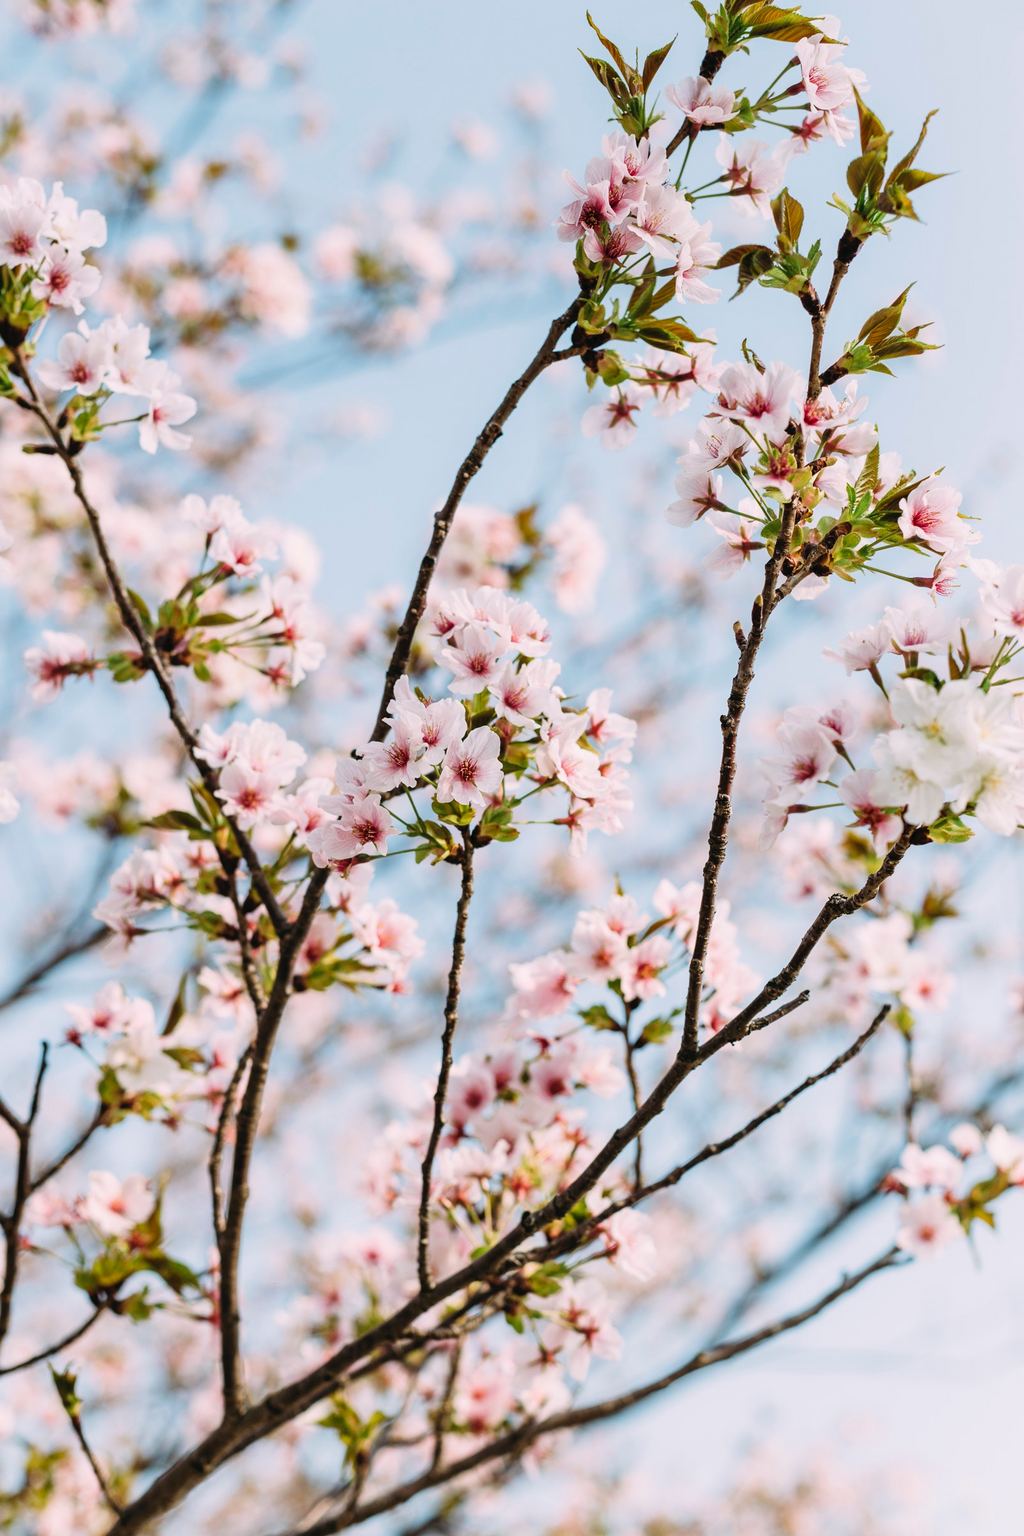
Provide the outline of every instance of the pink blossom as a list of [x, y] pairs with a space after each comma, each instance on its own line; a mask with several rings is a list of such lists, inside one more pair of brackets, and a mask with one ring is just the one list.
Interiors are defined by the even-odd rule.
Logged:
[[733, 115], [735, 100], [734, 92], [701, 76], [685, 78], [666, 89], [666, 98], [682, 112], [685, 118], [699, 127], [709, 127], [725, 122]]
[[49, 306], [71, 308], [76, 315], [84, 311], [83, 300], [94, 294], [100, 284], [101, 276], [97, 268], [87, 264], [81, 253], [57, 246], [51, 246], [38, 267], [38, 276], [31, 282], [31, 292], [35, 298], [45, 301]]
[[719, 380], [718, 410], [736, 421], [747, 422], [753, 430], [762, 432], [770, 442], [779, 443], [785, 438], [792, 414], [792, 402], [801, 382], [795, 370], [784, 363], [771, 363], [763, 373], [752, 363], [732, 364], [724, 369]]
[[495, 682], [500, 674], [500, 665], [507, 649], [506, 644], [489, 629], [479, 623], [464, 625], [450, 644], [445, 646], [440, 653], [440, 659], [454, 674], [450, 687], [451, 692], [459, 696], [471, 697]]
[[42, 633], [42, 645], [29, 648], [24, 655], [25, 666], [34, 680], [31, 695], [35, 701], [47, 701], [57, 696], [67, 677], [93, 670], [95, 665], [87, 643], [80, 637], [74, 634], [47, 630]]
[[147, 409], [139, 426], [139, 443], [142, 450], [153, 455], [161, 445], [174, 451], [187, 449], [191, 443], [190, 436], [177, 432], [176, 428], [193, 417], [197, 409], [195, 400], [178, 390], [179, 376], [161, 362], [152, 359], [144, 365], [140, 375], [141, 392], [146, 396]]
[[394, 830], [394, 822], [376, 795], [368, 795], [353, 801], [339, 801], [337, 797], [328, 797], [325, 806], [337, 813], [337, 820], [327, 821], [313, 831], [309, 838], [310, 853], [319, 868], [366, 854], [381, 856], [387, 853], [388, 841]]
[[587, 409], [581, 420], [581, 429], [585, 437], [600, 436], [605, 447], [618, 450], [624, 449], [634, 438], [637, 425], [635, 419], [641, 408], [641, 395], [634, 385], [627, 383], [612, 389], [604, 401]]
[[657, 1265], [657, 1250], [650, 1219], [632, 1208], [615, 1213], [600, 1229], [605, 1241], [605, 1250], [612, 1263], [633, 1279], [645, 1283], [655, 1276]]
[[463, 741], [449, 746], [444, 757], [437, 789], [437, 797], [442, 803], [455, 802], [484, 809], [500, 796], [503, 776], [500, 761], [500, 742], [497, 734], [486, 725], [470, 731]]
[[915, 1257], [925, 1257], [963, 1235], [963, 1229], [941, 1194], [929, 1194], [910, 1202], [897, 1233], [897, 1247]]
[[881, 852], [895, 841], [902, 829], [902, 817], [878, 803], [877, 776], [873, 770], [861, 769], [846, 775], [840, 786], [840, 796], [855, 814], [857, 824], [866, 827], [870, 832], [875, 848]]
[[961, 1161], [940, 1144], [924, 1149], [910, 1142], [903, 1151], [900, 1163], [890, 1176], [892, 1180], [905, 1190], [931, 1188], [952, 1193], [959, 1188], [964, 1176]]
[[620, 977], [623, 996], [627, 1001], [645, 1000], [664, 995], [666, 988], [659, 976], [672, 957], [672, 948], [667, 938], [662, 934], [654, 934], [627, 951], [620, 969]]
[[69, 332], [59, 341], [57, 362], [41, 361], [37, 370], [40, 378], [47, 388], [59, 392], [71, 389], [84, 396], [95, 393], [104, 383], [110, 363], [110, 345], [103, 331], [91, 333], [83, 321], [77, 332]]
[[963, 498], [960, 492], [939, 482], [934, 476], [923, 482], [901, 500], [898, 526], [908, 540], [918, 540], [940, 554], [960, 549], [978, 538], [958, 513]]
[[761, 141], [747, 140], [745, 135], [738, 141], [729, 135], [722, 134], [716, 152], [716, 159], [723, 168], [723, 178], [729, 185], [735, 197], [741, 200], [741, 205], [764, 218], [770, 217], [770, 200], [781, 188], [785, 174], [785, 158], [778, 150], [774, 151]]
[[867, 80], [861, 71], [850, 68], [844, 64], [845, 50], [843, 46], [828, 42], [820, 34], [815, 37], [799, 39], [794, 46], [811, 110], [826, 117], [852, 102], [855, 88], [863, 90]]
[[89, 1190], [80, 1203], [81, 1216], [93, 1225], [105, 1238], [124, 1238], [153, 1212], [155, 1202], [149, 1182], [141, 1175], [131, 1175], [122, 1181], [115, 1174], [105, 1171], [94, 1171], [89, 1176]]

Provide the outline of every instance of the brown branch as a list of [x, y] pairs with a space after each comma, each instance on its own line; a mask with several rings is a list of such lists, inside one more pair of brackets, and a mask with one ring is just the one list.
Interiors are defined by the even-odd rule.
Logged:
[[[305, 1527], [301, 1536], [330, 1536], [404, 1505], [415, 1496], [501, 1458], [519, 1458], [530, 1445], [544, 1436], [597, 1423], [619, 1415], [701, 1371], [739, 1357], [813, 1320], [879, 1273], [905, 1262], [897, 1249], [891, 1249], [862, 1268], [846, 1276], [814, 1302], [744, 1336], [703, 1349], [664, 1375], [618, 1396], [526, 1423], [446, 1466], [428, 1467], [422, 1474], [347, 1512]], [[279, 1536], [298, 1536], [298, 1532], [290, 1531]]]
[[572, 347], [557, 353], [556, 344], [569, 326], [575, 322], [583, 302], [578, 296], [551, 324], [542, 344], [523, 372], [512, 384], [485, 424], [458, 470], [445, 502], [435, 514], [431, 536], [420, 564], [406, 611], [400, 625], [387, 671], [371, 740], [379, 740], [386, 733], [385, 720], [396, 684], [407, 668], [416, 630], [424, 611], [429, 587], [441, 552], [466, 489], [502, 433], [503, 428], [529, 387], [552, 362], [580, 354], [583, 348]]
[[726, 1045], [734, 1043], [757, 1026], [756, 1020], [765, 1008], [777, 1000], [796, 980], [810, 956], [828, 929], [840, 918], [854, 914], [874, 899], [900, 863], [914, 839], [916, 828], [906, 826], [902, 834], [889, 850], [880, 864], [856, 892], [845, 894], [836, 893], [827, 898], [787, 962], [762, 988], [759, 993], [714, 1036], [706, 1042], [700, 1053], [700, 1060], [705, 1060]]
[[453, 1056], [453, 1042], [457, 1024], [468, 915], [473, 892], [473, 845], [468, 829], [463, 829], [463, 848], [461, 862], [461, 883], [453, 937], [451, 962], [448, 977], [441, 1047], [441, 1060], [435, 1089], [432, 1125], [422, 1165], [417, 1241], [417, 1268], [421, 1292], [430, 1289], [429, 1238], [431, 1182], [434, 1161], [443, 1129], [446, 1097]]
[[83, 1149], [96, 1131], [110, 1123], [108, 1106], [102, 1105], [95, 1112], [92, 1119], [55, 1159], [45, 1166], [43, 1170], [31, 1179], [29, 1193], [33, 1194], [54, 1177]]
[[[889, 1004], [885, 1004], [858, 1038], [819, 1072], [809, 1075], [799, 1084], [751, 1119], [741, 1128], [724, 1139], [706, 1144], [699, 1152], [658, 1179], [612, 1203], [567, 1234], [565, 1240], [556, 1243], [554, 1247], [558, 1252], [577, 1247], [591, 1236], [598, 1227], [622, 1210], [633, 1207], [652, 1196], [676, 1185], [691, 1171], [730, 1150], [756, 1132], [763, 1125], [780, 1114], [802, 1095], [840, 1071], [860, 1054], [879, 1029], [891, 1010]], [[763, 1024], [773, 1021], [775, 1016], [769, 1016], [759, 1022]]]
[[[736, 775], [739, 729], [753, 677], [755, 664], [768, 620], [778, 601], [775, 590], [779, 567], [788, 548], [791, 528], [785, 521], [766, 564], [762, 588], [753, 604], [748, 633], [744, 638], [724, 713], [721, 717], [722, 748], [715, 804], [708, 836], [708, 852], [703, 871], [701, 899], [690, 959], [681, 1051], [689, 1059], [696, 1057], [700, 1008], [705, 963], [716, 909], [718, 880], [725, 859], [732, 808], [732, 792]], [[792, 502], [785, 516], [792, 517]]]
[[826, 383], [835, 382], [835, 376], [826, 380], [820, 373], [821, 357], [827, 322], [842, 282], [859, 250], [864, 242], [846, 230], [839, 240], [829, 288], [824, 300], [811, 315], [812, 341], [808, 374], [807, 399], [816, 400]]
[[[13, 369], [28, 390], [34, 413], [43, 426], [70, 478], [75, 496], [84, 512], [121, 622], [137, 645], [147, 670], [153, 674], [166, 705], [168, 716], [192, 763], [209, 792], [215, 796], [218, 784], [217, 774], [199, 754], [197, 737], [185, 715], [166, 667], [130, 595], [108, 544], [100, 515], [87, 492], [81, 470], [41, 398], [19, 350], [15, 347]], [[283, 933], [289, 924], [249, 837], [227, 811], [222, 812], [248, 868], [251, 879], [278, 933]], [[218, 848], [218, 855], [229, 880], [233, 872], [228, 856]]]
[[56, 951], [31, 967], [0, 997], [0, 1011], [6, 1010], [28, 995], [54, 971], [70, 960], [90, 951], [110, 935], [106, 926], [99, 926], [77, 938], [69, 939]]
[[208, 1166], [211, 1200], [212, 1223], [219, 1252], [224, 1234], [223, 1195], [221, 1183], [221, 1162], [228, 1129], [234, 1114], [237, 1093], [249, 1064], [252, 1049], [250, 1044], [241, 1054], [225, 1092], [211, 1148]]
[[16, 1136], [18, 1148], [12, 1209], [0, 1218], [0, 1227], [5, 1237], [5, 1256], [3, 1278], [0, 1288], [0, 1350], [9, 1329], [20, 1254], [20, 1229], [25, 1207], [31, 1193], [31, 1138], [40, 1106], [42, 1087], [48, 1060], [48, 1047], [45, 1042], [41, 1048], [28, 1114], [22, 1120], [5, 1105], [2, 1111], [3, 1118]]
[[0, 1377], [13, 1375], [51, 1358], [82, 1338], [95, 1324], [107, 1309], [110, 1301], [100, 1301], [84, 1321], [52, 1344], [27, 1357], [10, 1365], [0, 1367]]
[[[69, 1403], [58, 1387], [58, 1394], [75, 1437], [91, 1469], [104, 1501], [115, 1516], [119, 1516], [123, 1511], [123, 1507], [113, 1494], [108, 1480], [99, 1464], [86, 1436], [81, 1420], [80, 1406]], [[53, 1373], [55, 1385], [59, 1382], [57, 1373]]]

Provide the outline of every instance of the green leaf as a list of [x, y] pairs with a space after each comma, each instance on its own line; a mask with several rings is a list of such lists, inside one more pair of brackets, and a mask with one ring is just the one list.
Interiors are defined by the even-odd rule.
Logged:
[[80, 1414], [81, 1402], [76, 1389], [77, 1378], [75, 1373], [70, 1367], [58, 1372], [50, 1363], [49, 1368], [52, 1380], [65, 1411], [71, 1419], [77, 1420]]
[[584, 1024], [595, 1030], [614, 1030], [620, 1028], [604, 1004], [595, 1004], [579, 1010], [579, 1016]]
[[822, 30], [818, 23], [803, 16], [796, 9], [763, 3], [744, 8], [743, 19], [748, 36], [765, 38], [785, 42], [795, 42], [821, 34]]
[[146, 630], [151, 631], [153, 627], [151, 613], [146, 603], [138, 593], [131, 589], [127, 589], [129, 597], [143, 623]]
[[587, 55], [580, 50], [582, 56], [611, 97], [617, 108], [624, 109], [628, 104], [630, 99], [628, 90], [610, 64], [603, 60]]
[[771, 203], [772, 212], [779, 237], [779, 251], [793, 251], [798, 245], [804, 221], [804, 208], [784, 187]]
[[947, 813], [941, 817], [928, 828], [931, 841], [942, 844], [959, 844], [971, 839], [973, 832], [958, 816], [952, 813]]
[[617, 45], [604, 35], [593, 19], [589, 11], [586, 11], [586, 19], [588, 24], [594, 32], [603, 46], [618, 68], [623, 78], [633, 91], [643, 88], [639, 77], [634, 69], [629, 66]]
[[170, 810], [150, 819], [143, 825], [156, 829], [164, 830], [205, 831], [203, 825], [196, 816], [191, 813], [180, 810]]
[[854, 487], [855, 500], [859, 501], [863, 497], [873, 495], [879, 477], [880, 443], [876, 440], [866, 458], [865, 463], [858, 477]]
[[865, 321], [858, 334], [858, 339], [865, 341], [874, 348], [895, 330], [900, 321], [910, 289], [910, 284], [891, 304], [876, 311]]
[[650, 52], [645, 59], [641, 73], [643, 90], [647, 90], [653, 81], [672, 48], [676, 39], [674, 37], [671, 41], [661, 47]]
[[641, 1038], [645, 1043], [659, 1043], [669, 1038], [674, 1033], [672, 1021], [667, 1018], [658, 1018], [647, 1023], [642, 1031]]
[[890, 135], [877, 115], [868, 107], [859, 93], [854, 90], [858, 111], [861, 150], [865, 153], [881, 150], [884, 160], [886, 148]]
[[774, 257], [774, 252], [768, 247], [762, 244], [742, 244], [731, 248], [720, 257], [715, 264], [715, 269], [721, 269], [740, 264], [746, 255], [755, 252], [761, 252], [768, 256], [770, 262]]

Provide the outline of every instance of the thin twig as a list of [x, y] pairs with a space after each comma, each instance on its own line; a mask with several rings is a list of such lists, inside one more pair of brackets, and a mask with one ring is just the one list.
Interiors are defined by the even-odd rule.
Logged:
[[468, 829], [463, 829], [460, 894], [457, 905], [445, 1004], [441, 1048], [441, 1059], [434, 1095], [433, 1119], [422, 1166], [417, 1238], [417, 1264], [420, 1289], [425, 1292], [430, 1288], [429, 1239], [431, 1187], [434, 1160], [443, 1130], [446, 1098], [453, 1057], [453, 1042], [457, 1024], [468, 915], [473, 892], [473, 843]]

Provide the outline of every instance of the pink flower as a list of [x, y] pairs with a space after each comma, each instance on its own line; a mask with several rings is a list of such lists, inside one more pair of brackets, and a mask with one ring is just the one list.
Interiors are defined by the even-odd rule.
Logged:
[[488, 688], [498, 717], [520, 726], [530, 725], [543, 715], [550, 715], [559, 709], [553, 685], [560, 670], [558, 663], [543, 659], [531, 661], [517, 670], [514, 662], [507, 662], [498, 677]]
[[314, 830], [309, 839], [310, 853], [319, 867], [348, 860], [364, 854], [383, 856], [387, 852], [388, 840], [394, 830], [394, 822], [377, 796], [369, 795], [350, 802], [342, 802], [336, 797], [329, 797], [325, 804], [327, 808], [338, 812], [338, 819], [329, 821]]
[[[724, 542], [724, 546], [715, 551], [707, 560], [707, 569], [722, 577], [731, 576], [750, 560], [752, 554], [765, 547], [759, 536], [761, 523], [746, 516], [739, 517], [712, 512], [706, 522]], [[755, 504], [747, 497], [740, 501], [740, 510], [755, 508]]]
[[996, 634], [1018, 640], [1024, 640], [1024, 565], [1015, 565], [998, 572], [994, 580], [983, 585], [981, 593], [981, 605], [990, 618]]
[[488, 628], [476, 623], [464, 625], [453, 641], [440, 651], [440, 660], [455, 674], [449, 686], [452, 693], [465, 697], [471, 697], [497, 680], [507, 645]]
[[735, 197], [742, 200], [742, 205], [765, 218], [771, 217], [770, 199], [781, 189], [785, 174], [785, 157], [777, 151], [773, 151], [761, 141], [734, 140], [730, 135], [722, 134], [716, 152], [716, 159], [723, 168], [723, 178], [729, 185]]
[[84, 307], [83, 300], [93, 295], [100, 285], [101, 275], [97, 268], [86, 263], [81, 253], [61, 246], [50, 246], [38, 267], [38, 275], [31, 283], [32, 295], [53, 307], [71, 308], [75, 314], [82, 314]]
[[655, 258], [670, 261], [676, 259], [678, 244], [688, 239], [696, 225], [689, 202], [683, 194], [668, 186], [659, 186], [648, 183], [644, 188], [642, 196], [632, 213], [633, 226], [639, 239], [650, 251]]
[[691, 465], [689, 454], [680, 463], [680, 469], [675, 479], [677, 498], [666, 510], [665, 515], [668, 521], [680, 526], [689, 526], [713, 509], [729, 510], [722, 501], [723, 484], [722, 477], [713, 475], [704, 467]]
[[272, 771], [258, 770], [239, 759], [228, 764], [221, 772], [217, 794], [227, 812], [235, 818], [243, 829], [252, 828], [260, 822], [272, 820], [279, 806], [279, 788], [276, 774]]
[[109, 342], [102, 332], [91, 333], [83, 321], [78, 332], [70, 332], [61, 339], [58, 348], [58, 359], [56, 363], [44, 360], [37, 365], [39, 377], [47, 388], [60, 393], [71, 388], [81, 395], [93, 394], [104, 383], [111, 356]]
[[890, 1176], [890, 1180], [905, 1190], [932, 1188], [948, 1193], [955, 1191], [962, 1181], [963, 1171], [961, 1160], [939, 1144], [925, 1149], [914, 1143], [910, 1143], [904, 1148], [900, 1163]]
[[417, 736], [422, 750], [421, 762], [426, 766], [434, 766], [439, 763], [450, 746], [462, 740], [466, 723], [465, 710], [457, 699], [446, 699], [433, 702], [420, 701], [407, 678], [403, 676], [396, 685], [390, 711], [391, 721], [398, 722]]
[[7, 188], [1, 188], [0, 193], [0, 264], [13, 267], [34, 266], [45, 250], [42, 238], [46, 230], [47, 216], [45, 206], [26, 197], [12, 197]]
[[896, 840], [902, 829], [902, 818], [878, 803], [877, 774], [872, 769], [860, 769], [847, 775], [840, 785], [840, 797], [854, 813], [857, 824], [869, 829], [876, 850], [883, 851]]
[[413, 725], [398, 718], [384, 743], [370, 743], [362, 754], [367, 787], [375, 793], [387, 793], [402, 786], [413, 787], [421, 776], [420, 756], [422, 745], [420, 735]]
[[579, 913], [574, 926], [571, 943], [572, 961], [580, 976], [585, 979], [603, 982], [617, 979], [627, 955], [627, 945], [625, 936], [611, 927], [605, 915], [598, 911], [587, 911]]
[[686, 119], [700, 127], [714, 126], [727, 120], [734, 114], [735, 96], [731, 90], [715, 84], [701, 76], [685, 78], [676, 84], [668, 87], [665, 94], [668, 100], [680, 110]]
[[662, 878], [655, 890], [652, 904], [660, 916], [670, 919], [672, 930], [683, 943], [688, 945], [697, 921], [701, 899], [701, 886], [693, 880], [681, 888], [676, 887], [670, 880]]
[[927, 1256], [959, 1237], [963, 1236], [963, 1229], [942, 1194], [930, 1194], [909, 1203], [897, 1234], [896, 1243], [900, 1249], [915, 1257]]
[[984, 1144], [984, 1139], [978, 1127], [968, 1122], [962, 1122], [953, 1128], [949, 1135], [950, 1142], [959, 1156], [964, 1160], [977, 1155], [982, 1151]]
[[81, 1036], [90, 1034], [111, 1035], [125, 1029], [132, 1018], [151, 1010], [151, 1005], [143, 999], [133, 999], [127, 996], [119, 983], [111, 981], [101, 989], [88, 1007], [75, 1004], [66, 1004], [66, 1010], [73, 1020], [73, 1027], [68, 1030], [67, 1038], [75, 1044]]
[[851, 633], [846, 636], [839, 651], [825, 650], [824, 656], [842, 661], [848, 674], [861, 670], [871, 670], [889, 650], [892, 642], [892, 635], [887, 623], [880, 623]]
[[845, 48], [841, 45], [825, 42], [821, 34], [815, 37], [801, 39], [796, 43], [795, 50], [811, 110], [826, 116], [849, 104], [854, 98], [854, 88], [863, 89], [866, 84], [866, 78], [861, 71], [850, 68], [844, 64]]
[[662, 934], [654, 934], [627, 951], [620, 970], [620, 978], [623, 997], [628, 1001], [639, 999], [645, 1000], [664, 995], [666, 989], [659, 977], [673, 955], [670, 941]]
[[681, 240], [677, 259], [675, 279], [675, 296], [679, 302], [710, 303], [717, 301], [721, 292], [704, 281], [704, 274], [714, 267], [722, 251], [721, 245], [707, 238], [712, 227], [710, 223], [698, 224], [694, 220]]
[[39, 701], [50, 700], [59, 693], [67, 677], [93, 671], [96, 665], [85, 641], [75, 634], [47, 630], [42, 633], [42, 646], [28, 648], [23, 657], [26, 667], [35, 680], [31, 692], [32, 699]]
[[792, 414], [792, 402], [799, 388], [800, 380], [795, 370], [785, 364], [777, 362], [769, 365], [763, 373], [752, 363], [732, 364], [724, 369], [719, 380], [718, 410], [736, 421], [747, 422], [753, 430], [760, 430], [772, 443], [779, 443], [785, 438]]
[[447, 1104], [447, 1116], [449, 1123], [460, 1131], [488, 1109], [495, 1099], [497, 1088], [493, 1072], [485, 1063], [468, 1060], [457, 1065], [452, 1071]]
[[438, 783], [437, 798], [442, 803], [454, 802], [485, 809], [500, 796], [503, 778], [499, 757], [501, 740], [487, 725], [471, 730], [464, 740], [449, 747], [445, 755]]
[[635, 417], [639, 412], [641, 405], [641, 395], [634, 385], [626, 383], [610, 391], [606, 400], [589, 408], [582, 417], [581, 428], [583, 435], [587, 437], [600, 436], [605, 447], [618, 450], [625, 448], [634, 438], [636, 431]]
[[627, 1209], [614, 1214], [600, 1229], [605, 1241], [605, 1251], [610, 1261], [633, 1279], [643, 1282], [653, 1279], [657, 1266], [657, 1247], [652, 1233], [650, 1218], [635, 1210]]
[[271, 536], [247, 520], [240, 511], [225, 512], [222, 522], [210, 540], [210, 556], [226, 570], [238, 576], [254, 576], [262, 570], [259, 561], [264, 558], [273, 558], [277, 552], [277, 545]]
[[104, 1237], [123, 1238], [152, 1214], [155, 1202], [149, 1182], [141, 1175], [131, 1175], [122, 1182], [113, 1172], [93, 1171], [89, 1176], [89, 1190], [80, 1203], [81, 1216], [93, 1225]]
[[581, 979], [575, 959], [562, 952], [555, 952], [531, 961], [509, 965], [515, 995], [509, 1005], [518, 1018], [531, 1019], [547, 1017], [563, 1013], [571, 1002]]
[[602, 142], [603, 153], [610, 160], [614, 159], [621, 165], [627, 178], [633, 181], [659, 183], [664, 179], [667, 166], [666, 150], [659, 138], [657, 125], [654, 130], [640, 141], [622, 131], [606, 135]]
[[178, 426], [192, 418], [196, 411], [196, 402], [190, 397], [176, 390], [178, 376], [169, 370], [166, 379], [154, 387], [148, 402], [148, 410], [139, 426], [139, 443], [142, 450], [153, 455], [160, 445], [175, 451], [189, 449], [192, 438], [175, 430]]
[[985, 1147], [997, 1170], [1007, 1176], [1011, 1183], [1019, 1185], [1024, 1183], [1024, 1139], [1013, 1135], [1001, 1125], [996, 1125], [985, 1138]]
[[961, 549], [968, 544], [976, 541], [977, 536], [958, 514], [962, 498], [961, 492], [942, 484], [934, 477], [930, 477], [901, 500], [898, 525], [906, 539], [919, 541], [939, 553]]

